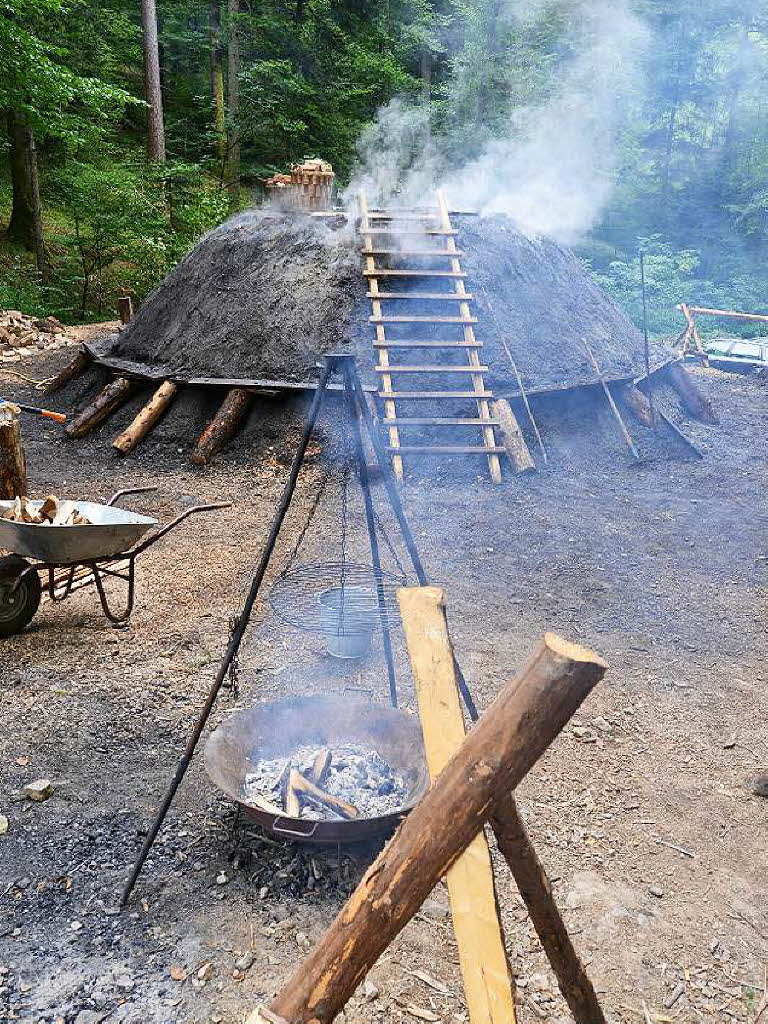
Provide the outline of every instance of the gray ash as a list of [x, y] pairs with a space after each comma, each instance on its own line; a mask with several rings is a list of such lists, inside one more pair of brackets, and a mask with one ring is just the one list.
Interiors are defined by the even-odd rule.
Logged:
[[[330, 768], [321, 788], [333, 796], [339, 797], [354, 805], [360, 818], [380, 817], [397, 812], [403, 807], [407, 792], [405, 781], [377, 752], [354, 743], [333, 748]], [[315, 759], [321, 748], [304, 745], [286, 757], [261, 761], [246, 777], [244, 786], [246, 802], [260, 797], [284, 810], [284, 805], [281, 793], [282, 779], [288, 764], [309, 778]], [[336, 821], [345, 819], [330, 808], [305, 800], [299, 813], [302, 819]]]

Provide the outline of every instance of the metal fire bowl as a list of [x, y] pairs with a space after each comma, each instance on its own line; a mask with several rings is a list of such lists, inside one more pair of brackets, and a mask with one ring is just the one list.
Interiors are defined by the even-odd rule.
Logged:
[[[60, 526], [23, 523], [0, 519], [0, 548], [12, 551], [16, 554], [52, 563], [68, 564], [106, 557], [129, 550], [152, 526], [158, 525], [156, 519], [113, 506], [85, 501], [74, 501], [75, 508], [94, 525]], [[13, 501], [0, 501], [0, 515], [13, 505]], [[32, 501], [31, 506], [38, 509], [43, 501]]]
[[[270, 833], [295, 840], [322, 843], [358, 842], [390, 832], [424, 795], [430, 786], [419, 719], [400, 710], [361, 699], [335, 695], [315, 695], [267, 702], [235, 714], [212, 733], [205, 746], [205, 766], [212, 781]], [[336, 747], [350, 743], [367, 746], [374, 750], [404, 778], [408, 790], [404, 806], [397, 812], [383, 816], [342, 821], [314, 821], [270, 813], [247, 803], [244, 788], [245, 777], [261, 760], [282, 757], [305, 745]]]

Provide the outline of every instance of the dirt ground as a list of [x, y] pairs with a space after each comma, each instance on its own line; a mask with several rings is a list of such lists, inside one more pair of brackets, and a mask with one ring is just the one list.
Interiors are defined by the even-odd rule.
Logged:
[[[550, 465], [537, 475], [492, 486], [483, 471], [412, 478], [402, 492], [426, 567], [444, 584], [456, 650], [481, 709], [524, 660], [545, 628], [593, 647], [609, 660], [609, 674], [519, 789], [520, 803], [575, 942], [613, 1022], [755, 1021], [768, 957], [768, 902], [765, 896], [768, 801], [752, 793], [752, 778], [768, 766], [765, 654], [765, 483], [768, 390], [751, 379], [698, 370], [696, 378], [720, 411], [720, 426], [685, 425], [705, 459], [657, 458], [634, 467], [606, 415], [594, 403], [540, 408]], [[0, 1017], [50, 1023], [236, 1022], [273, 994], [331, 919], [376, 851], [374, 847], [311, 848], [259, 835], [214, 788], [197, 756], [126, 912], [117, 912], [117, 895], [216, 671], [282, 487], [301, 408], [296, 402], [287, 411], [257, 418], [240, 441], [203, 473], [183, 461], [206, 408], [174, 412], [136, 455], [120, 462], [109, 450], [110, 441], [133, 413], [126, 408], [91, 440], [67, 444], [55, 427], [30, 416], [24, 420], [33, 493], [99, 498], [125, 486], [157, 483], [158, 495], [132, 499], [133, 507], [167, 517], [196, 500], [232, 498], [232, 509], [189, 521], [140, 558], [137, 608], [128, 630], [114, 630], [103, 619], [91, 590], [40, 610], [25, 634], [0, 642], [0, 811], [10, 823], [0, 842]], [[445, 889], [442, 884], [373, 970], [344, 1015], [348, 1022], [435, 1020], [455, 1024], [467, 1020]], [[386, 679], [379, 649], [361, 666], [343, 666], [324, 655], [320, 638], [285, 626], [262, 604], [241, 653], [239, 699], [228, 690], [217, 705], [213, 725], [243, 705], [283, 695], [367, 686], [385, 701]], [[500, 900], [523, 1024], [570, 1019], [505, 864], [497, 863]], [[330, 486], [296, 561], [327, 560], [339, 553], [339, 491]], [[271, 578], [284, 566], [322, 475], [317, 460], [303, 474]], [[350, 494], [347, 529], [350, 556], [365, 557], [359, 506]], [[39, 805], [21, 798], [22, 785], [41, 776], [53, 780], [54, 795]], [[415, 706], [400, 636], [395, 643], [403, 704]], [[57, 365], [54, 356], [31, 359], [22, 372], [42, 378]], [[22, 400], [39, 400], [39, 393], [9, 377], [4, 385]]]

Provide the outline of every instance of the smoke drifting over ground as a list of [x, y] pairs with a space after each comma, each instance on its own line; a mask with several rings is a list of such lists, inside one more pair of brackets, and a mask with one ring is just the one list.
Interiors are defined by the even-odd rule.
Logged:
[[[580, 6], [569, 28], [571, 57], [562, 64], [556, 92], [539, 105], [510, 108], [503, 131], [485, 143], [480, 154], [462, 161], [442, 154], [439, 143], [429, 138], [424, 111], [397, 98], [384, 108], [359, 141], [360, 166], [346, 193], [350, 201], [362, 187], [373, 202], [386, 202], [397, 191], [401, 203], [412, 205], [429, 201], [429, 191], [436, 186], [444, 187], [454, 207], [476, 209], [483, 214], [505, 213], [512, 217], [520, 229], [530, 236], [545, 235], [571, 245], [593, 226], [609, 196], [613, 182], [615, 142], [628, 104], [641, 90], [641, 63], [649, 42], [648, 30], [623, 1], [593, 0]], [[523, 24], [541, 15], [542, 4], [515, 2], [507, 13]]]

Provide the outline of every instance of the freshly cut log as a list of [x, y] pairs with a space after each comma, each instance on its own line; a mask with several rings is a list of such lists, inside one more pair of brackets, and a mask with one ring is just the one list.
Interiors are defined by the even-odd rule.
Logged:
[[55, 392], [68, 383], [82, 374], [90, 366], [93, 361], [93, 356], [84, 348], [80, 348], [71, 362], [61, 370], [57, 376], [44, 388], [44, 393], [49, 394]]
[[504, 447], [515, 473], [519, 474], [536, 472], [536, 467], [514, 413], [510, 404], [506, 399], [497, 399], [493, 406], [493, 414], [499, 421]]
[[127, 324], [133, 319], [133, 308], [131, 296], [118, 297], [117, 303], [120, 320], [123, 324]]
[[142, 408], [129, 426], [113, 441], [113, 447], [122, 454], [129, 454], [157, 423], [170, 405], [178, 391], [177, 385], [169, 381], [165, 381], [155, 392], [149, 402]]
[[[492, 863], [485, 833], [481, 830], [448, 871], [446, 878], [470, 1024], [511, 1024], [515, 1021], [514, 980], [506, 951], [503, 932], [497, 912]], [[455, 661], [448, 630], [441, 588], [426, 586], [398, 590], [398, 599], [410, 661], [415, 682], [428, 767], [433, 782], [464, 741], [465, 731], [456, 677]]]
[[289, 780], [289, 798], [292, 791], [297, 795], [298, 799], [306, 798], [314, 803], [318, 803], [332, 810], [347, 820], [356, 818], [359, 812], [356, 807], [347, 801], [322, 789], [296, 769], [292, 769]]
[[65, 434], [69, 437], [75, 439], [85, 436], [103, 422], [114, 412], [127, 401], [133, 390], [133, 383], [130, 379], [123, 377], [118, 377], [113, 380], [96, 396], [94, 400], [78, 413], [73, 418], [65, 428]]
[[650, 427], [654, 426], [653, 414], [649, 400], [643, 392], [634, 385], [630, 384], [623, 390], [622, 397], [625, 403], [636, 419], [645, 425]]
[[205, 465], [220, 451], [236, 432], [252, 405], [254, 397], [249, 391], [241, 388], [231, 388], [214, 417], [202, 433], [194, 450], [188, 458], [195, 465]]
[[705, 423], [714, 424], [718, 423], [719, 419], [711, 403], [702, 393], [684, 366], [678, 362], [672, 362], [667, 369], [669, 379], [687, 410], [693, 417]]
[[[417, 806], [401, 824], [389, 844], [369, 868], [355, 892], [304, 963], [293, 973], [268, 1008], [293, 1024], [328, 1024], [338, 1014], [377, 959], [413, 916], [441, 878], [480, 831], [497, 801], [515, 788], [574, 713], [605, 672], [606, 665], [598, 655], [547, 632], [518, 676], [508, 682]], [[253, 1024], [261, 1019], [256, 1013], [248, 1020]]]
[[496, 837], [499, 849], [507, 861], [518, 889], [525, 903], [539, 939], [557, 979], [560, 990], [570, 1009], [576, 1024], [605, 1024], [605, 1018], [593, 986], [573, 945], [552, 894], [551, 883], [535, 851], [517, 807], [514, 795], [510, 792], [496, 803], [490, 823]]
[[8, 402], [0, 404], [0, 499], [11, 499], [26, 495], [28, 488], [26, 455], [23, 446], [17, 407]]

